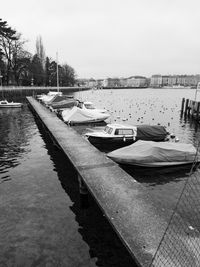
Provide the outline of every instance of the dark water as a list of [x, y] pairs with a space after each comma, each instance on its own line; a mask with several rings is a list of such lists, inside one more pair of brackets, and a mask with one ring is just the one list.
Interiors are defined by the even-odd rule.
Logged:
[[[128, 266], [135, 266], [134, 262], [104, 217], [94, 200], [90, 197], [90, 207], [86, 210], [81, 209], [76, 174], [68, 160], [59, 149], [55, 147], [41, 125], [37, 123], [25, 102], [24, 98], [16, 99], [24, 102], [24, 107], [20, 109], [8, 109], [0, 110], [0, 246], [0, 266]], [[181, 117], [180, 110], [182, 97], [194, 99], [195, 90], [173, 90], [147, 89], [133, 90], [108, 90], [88, 91], [75, 93], [76, 97], [91, 101], [99, 107], [108, 109], [112, 114], [110, 122], [119, 122], [135, 124], [158, 124], [165, 125], [169, 131], [175, 133], [182, 142], [193, 143], [197, 147], [200, 132], [197, 124]], [[145, 170], [137, 169], [124, 169], [139, 182], [143, 184], [157, 203], [158, 208], [173, 208], [188, 176], [189, 169], [169, 169], [153, 171]], [[94, 126], [88, 126], [76, 129], [82, 134]]]
[[37, 124], [32, 114], [26, 104], [22, 109], [6, 109], [0, 110], [0, 266], [53, 266], [67, 266], [135, 266], [134, 261], [122, 244], [109, 224], [93, 199], [89, 196], [90, 207], [87, 209], [81, 209], [80, 197], [76, 173], [66, 157], [57, 147], [53, 146], [52, 142], [48, 135], [40, 124]]

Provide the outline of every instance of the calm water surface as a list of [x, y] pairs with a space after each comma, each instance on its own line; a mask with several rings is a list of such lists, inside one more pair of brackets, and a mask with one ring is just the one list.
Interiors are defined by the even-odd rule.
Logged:
[[[37, 124], [25, 102], [23, 109], [0, 109], [0, 208], [1, 212], [0, 221], [0, 265], [5, 263], [9, 266], [54, 266], [135, 266], [133, 261], [113, 231], [94, 201], [90, 199], [90, 208], [86, 210], [81, 210], [76, 174], [66, 158], [52, 143], [48, 135], [44, 130], [41, 125]], [[194, 99], [195, 90], [126, 89], [118, 90], [104, 90], [76, 92], [75, 97], [90, 101], [100, 108], [107, 108], [112, 114], [108, 122], [114, 122], [134, 124], [160, 124], [166, 126], [169, 131], [175, 133], [181, 141], [197, 145], [200, 133], [198, 125], [180, 116], [180, 110], [182, 97]], [[143, 184], [155, 200], [156, 206], [164, 208], [173, 208], [190, 170], [180, 169], [151, 172], [138, 169], [125, 169], [139, 182]], [[82, 134], [94, 126], [75, 128]]]

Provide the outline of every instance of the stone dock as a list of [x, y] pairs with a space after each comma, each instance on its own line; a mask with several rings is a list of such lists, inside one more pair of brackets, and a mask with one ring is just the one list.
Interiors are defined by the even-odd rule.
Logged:
[[155, 254], [159, 246], [161, 240], [169, 222], [172, 213], [171, 209], [164, 209], [156, 203], [143, 185], [139, 183], [132, 177], [104, 154], [94, 147], [74, 130], [58, 118], [55, 113], [51, 112], [32, 97], [27, 97], [31, 109], [35, 116], [37, 116], [55, 141], [67, 156], [77, 172], [79, 178], [84, 184], [100, 207], [115, 231], [138, 265], [144, 267], [151, 266]]

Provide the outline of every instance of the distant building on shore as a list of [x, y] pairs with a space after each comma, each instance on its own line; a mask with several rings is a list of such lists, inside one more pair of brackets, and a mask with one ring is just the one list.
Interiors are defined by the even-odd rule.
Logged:
[[200, 75], [198, 74], [196, 75], [170, 75], [166, 76], [158, 75], [152, 75], [150, 79], [150, 87], [158, 88], [163, 87], [172, 87], [176, 88], [185, 87], [193, 87], [197, 86], [198, 82], [200, 82]]
[[127, 86], [129, 87], [138, 88], [142, 88], [147, 87], [147, 79], [145, 77], [141, 76], [133, 76], [129, 78], [127, 78]]
[[77, 79], [76, 84], [76, 85], [91, 88], [103, 88], [101, 87], [110, 88], [143, 88], [148, 87], [155, 88], [170, 87], [174, 88], [189, 87], [196, 87], [198, 83], [199, 81], [200, 83], [200, 74], [194, 75], [166, 75], [156, 74], [148, 78], [141, 76], [133, 76], [126, 78], [115, 78], [97, 79], [97, 80], [93, 78], [87, 79]]
[[151, 78], [150, 79], [150, 87], [158, 88], [162, 87], [162, 75], [158, 74], [154, 75], [153, 74]]
[[106, 78], [108, 79], [104, 79], [103, 83], [103, 87], [121, 87], [120, 80], [119, 78]]

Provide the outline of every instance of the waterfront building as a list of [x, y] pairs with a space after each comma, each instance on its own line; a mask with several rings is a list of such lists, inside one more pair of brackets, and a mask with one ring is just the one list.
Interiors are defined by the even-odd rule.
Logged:
[[97, 86], [97, 81], [95, 79], [91, 78], [88, 80], [88, 87], [92, 87], [90, 88], [95, 87]]
[[135, 76], [135, 78], [137, 82], [138, 87], [145, 88], [143, 87], [147, 87], [147, 81], [146, 77], [140, 76]]
[[169, 84], [169, 76], [168, 75], [166, 76], [162, 76], [162, 86], [168, 86]]
[[128, 78], [127, 79], [127, 86], [129, 87], [140, 88], [147, 87], [147, 79], [145, 77], [139, 76], [133, 76]]
[[187, 86], [188, 85], [187, 80], [187, 75], [178, 75], [177, 78], [177, 84], [183, 86]]
[[120, 79], [118, 78], [108, 78], [103, 81], [103, 86], [106, 87], [120, 87]]
[[191, 76], [186, 76], [185, 86], [197, 86], [197, 85], [200, 80], [200, 75], [189, 75]]
[[170, 75], [168, 78], [168, 85], [171, 86], [177, 85], [177, 76], [175, 75]]
[[98, 88], [102, 88], [103, 86], [103, 81], [105, 80], [101, 79], [97, 79], [96, 83], [97, 81], [97, 86]]
[[162, 86], [162, 76], [159, 74], [155, 74], [157, 75], [152, 75], [150, 79], [150, 87], [157, 88], [163, 87]]
[[123, 87], [127, 87], [128, 85], [128, 78], [120, 78], [120, 86]]

